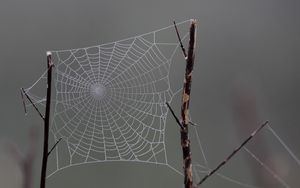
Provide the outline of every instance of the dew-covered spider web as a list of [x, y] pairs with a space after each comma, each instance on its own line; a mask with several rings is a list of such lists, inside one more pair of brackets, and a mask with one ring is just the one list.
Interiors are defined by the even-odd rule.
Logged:
[[[173, 25], [148, 33], [114, 42], [83, 48], [65, 50], [51, 51], [54, 65], [54, 83], [55, 87], [53, 119], [51, 129], [55, 142], [62, 137], [63, 142], [59, 143], [52, 155], [56, 158], [56, 166], [51, 174], [70, 166], [88, 163], [114, 161], [132, 161], [167, 165], [167, 159], [165, 141], [165, 128], [167, 112], [166, 102], [170, 102], [176, 91], [171, 90], [169, 79], [169, 71], [172, 59], [179, 45]], [[35, 103], [44, 105], [45, 97], [37, 97], [32, 90], [45, 80], [46, 71], [38, 81], [25, 91]], [[186, 27], [183, 31], [183, 40], [187, 35], [189, 21], [178, 23], [178, 27]]]
[[[148, 40], [144, 35], [120, 41], [93, 47], [72, 50], [53, 52], [57, 60], [56, 75], [56, 103], [52, 131], [56, 138], [62, 137], [67, 142], [71, 163], [75, 160], [80, 163], [96, 161], [140, 161], [158, 163], [165, 163], [164, 129], [167, 110], [164, 103], [172, 99], [172, 92], [169, 87], [168, 72], [170, 64], [170, 57], [166, 57], [160, 50], [159, 44], [156, 40], [153, 32]], [[169, 45], [175, 49], [176, 46]]]
[[[69, 167], [91, 163], [124, 161], [129, 162], [148, 163], [167, 166], [182, 176], [181, 161], [176, 161], [177, 166], [170, 162], [167, 150], [166, 139], [166, 121], [168, 113], [166, 102], [171, 102], [174, 97], [181, 93], [180, 87], [172, 88], [170, 81], [170, 68], [174, 62], [174, 55], [181, 55], [180, 46], [173, 25], [140, 35], [117, 41], [88, 47], [64, 50], [51, 50], [54, 66], [53, 81], [54, 85], [52, 98], [53, 106], [51, 132], [53, 137], [51, 140], [53, 144], [62, 137], [62, 141], [55, 147], [49, 158], [48, 178], [59, 171]], [[191, 124], [191, 141], [195, 144], [192, 148], [195, 153], [193, 160], [194, 180], [198, 181], [215, 166], [209, 164], [201, 136], [201, 126]], [[45, 88], [47, 69], [38, 80], [31, 86], [24, 90], [34, 104], [41, 107], [45, 106], [45, 93], [40, 90]], [[248, 148], [244, 148], [244, 153], [248, 154], [260, 166], [257, 168], [263, 168], [278, 185], [285, 188], [291, 187], [288, 182], [272, 169]], [[256, 188], [265, 186], [253, 184], [222, 172], [215, 175], [228, 182], [230, 186]], [[269, 126], [267, 130], [283, 147], [292, 160], [296, 161], [296, 165], [300, 166], [298, 158], [273, 129]], [[177, 24], [183, 40], [186, 44], [188, 38], [189, 20]], [[33, 107], [28, 101], [24, 106]], [[180, 150], [177, 155], [181, 156]]]

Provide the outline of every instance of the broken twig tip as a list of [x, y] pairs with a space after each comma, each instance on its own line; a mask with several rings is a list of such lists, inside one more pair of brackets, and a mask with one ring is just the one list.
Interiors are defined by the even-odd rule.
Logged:
[[192, 19], [190, 20], [191, 24], [196, 24], [197, 22], [197, 20], [196, 19]]

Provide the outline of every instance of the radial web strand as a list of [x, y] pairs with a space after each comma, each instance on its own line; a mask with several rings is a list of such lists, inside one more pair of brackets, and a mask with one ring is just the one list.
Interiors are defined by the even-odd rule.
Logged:
[[[166, 102], [170, 103], [175, 95], [181, 94], [181, 89], [177, 90], [170, 87], [170, 69], [176, 53], [181, 53], [177, 37], [172, 24], [170, 26], [148, 33], [118, 41], [89, 47], [56, 51], [52, 51], [54, 67], [54, 86], [52, 121], [51, 132], [53, 136], [52, 143], [62, 138], [60, 142], [50, 155], [48, 177], [65, 168], [91, 163], [124, 161], [165, 165], [182, 176], [182, 168], [171, 164], [166, 145], [166, 120], [168, 113]], [[193, 159], [194, 183], [199, 182], [201, 178], [212, 170], [214, 166], [207, 154], [206, 150], [208, 146], [201, 136], [200, 131], [203, 125], [190, 125]], [[260, 158], [259, 154], [246, 147], [242, 153], [250, 158], [273, 179], [277, 186], [287, 188], [292, 187], [287, 180]], [[23, 90], [42, 111], [45, 104], [46, 69], [33, 85]], [[214, 178], [221, 179], [234, 187], [263, 188], [264, 186], [245, 180], [220, 170]], [[268, 133], [283, 147], [285, 151], [296, 163], [295, 167], [300, 167], [299, 158], [270, 126], [262, 134]], [[185, 21], [177, 24], [184, 42], [188, 36], [189, 21]], [[31, 103], [26, 102], [24, 107], [28, 108], [32, 107]], [[182, 164], [177, 160], [175, 164]], [[221, 155], [219, 161], [223, 160]], [[181, 62], [185, 61], [182, 57]]]
[[[51, 129], [54, 143], [62, 137], [62, 140], [53, 151], [49, 160], [55, 161], [54, 165], [49, 165], [49, 176], [62, 169], [72, 166], [90, 163], [113, 161], [129, 161], [168, 165], [165, 144], [165, 128], [167, 112], [166, 102], [170, 102], [174, 94], [169, 82], [169, 72], [172, 59], [179, 45], [177, 37], [174, 31], [173, 25], [152, 32], [114, 42], [89, 47], [67, 50], [51, 51], [54, 65], [54, 80], [55, 86], [53, 118]], [[35, 96], [33, 89], [46, 78], [44, 73], [33, 85], [25, 90], [35, 103], [43, 103], [46, 99]], [[188, 28], [189, 21], [178, 23], [178, 27]], [[187, 36], [188, 30], [184, 28], [183, 39]]]

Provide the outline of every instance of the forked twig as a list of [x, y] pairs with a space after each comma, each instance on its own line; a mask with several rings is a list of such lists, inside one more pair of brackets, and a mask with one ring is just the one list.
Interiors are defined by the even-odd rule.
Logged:
[[[183, 128], [181, 123], [180, 122], [179, 118], [177, 116], [172, 108], [168, 102], [166, 102], [166, 104], [170, 111], [177, 123], [180, 127], [181, 128]], [[191, 121], [189, 121], [189, 124], [196, 127], [200, 127], [200, 125]]]
[[37, 112], [42, 119], [45, 120], [45, 118], [42, 114], [38, 108], [34, 103], [30, 97], [29, 96], [24, 89], [25, 88], [21, 88], [21, 92], [23, 93], [22, 95], [23, 103], [25, 111], [26, 113], [26, 106], [23, 98], [23, 94], [24, 94], [29, 101]]
[[261, 125], [255, 130], [252, 133], [248, 138], [243, 141], [241, 145], [234, 150], [233, 151], [232, 153], [215, 168], [211, 171], [205, 176], [201, 179], [201, 181], [197, 184], [197, 188], [199, 186], [203, 183], [211, 176], [216, 172], [229, 161], [232, 157], [246, 145], [257, 133], [269, 123], [267, 120], [266, 122]]

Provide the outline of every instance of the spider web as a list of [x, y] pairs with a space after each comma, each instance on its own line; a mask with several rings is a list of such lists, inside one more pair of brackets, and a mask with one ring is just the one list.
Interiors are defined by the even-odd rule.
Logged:
[[[165, 128], [167, 113], [166, 102], [170, 102], [175, 93], [170, 87], [169, 72], [172, 59], [179, 45], [173, 25], [155, 31], [118, 41], [89, 47], [65, 50], [51, 51], [54, 65], [54, 78], [55, 92], [53, 118], [51, 129], [54, 138], [53, 143], [59, 139], [63, 139], [55, 149], [50, 157], [56, 161], [55, 167], [49, 171], [50, 176], [58, 171], [71, 166], [89, 163], [115, 161], [129, 161], [168, 165], [165, 142]], [[46, 79], [46, 72], [30, 87], [24, 90], [34, 103], [44, 105], [45, 97], [40, 97], [32, 90], [40, 84], [44, 86]], [[188, 28], [189, 21], [178, 23], [178, 27]], [[188, 34], [188, 29], [183, 29], [183, 40]]]
[[[51, 51], [55, 66], [54, 71], [54, 82], [55, 88], [53, 101], [55, 106], [53, 112], [51, 131], [53, 135], [52, 144], [61, 138], [63, 139], [54, 150], [49, 159], [54, 162], [49, 165], [48, 178], [63, 169], [73, 166], [91, 163], [118, 161], [148, 163], [165, 165], [181, 175], [181, 170], [170, 163], [167, 156], [166, 139], [166, 120], [168, 112], [165, 103], [171, 101], [181, 90], [175, 90], [170, 87], [170, 67], [179, 44], [175, 34], [171, 35], [174, 31], [173, 25], [155, 31], [118, 41], [89, 47], [65, 50]], [[194, 181], [198, 182], [203, 176], [211, 171], [212, 167], [208, 162], [207, 155], [200, 140], [199, 127], [192, 127], [191, 132], [192, 143], [199, 144], [192, 151], [199, 150], [203, 161], [193, 160]], [[34, 104], [44, 106], [46, 100], [43, 92], [36, 89], [45, 87], [47, 69], [30, 88], [25, 89], [26, 94], [31, 98]], [[287, 188], [291, 187], [284, 179], [248, 148], [244, 148], [244, 152], [256, 161], [281, 186]], [[239, 187], [256, 188], [261, 186], [242, 181], [238, 178], [219, 172], [216, 176]], [[296, 156], [273, 129], [269, 126], [267, 130], [283, 147], [296, 163], [300, 167], [300, 161]], [[187, 30], [189, 21], [185, 21], [177, 24], [182, 36], [183, 41], [189, 35]], [[26, 107], [33, 106], [27, 102]]]

